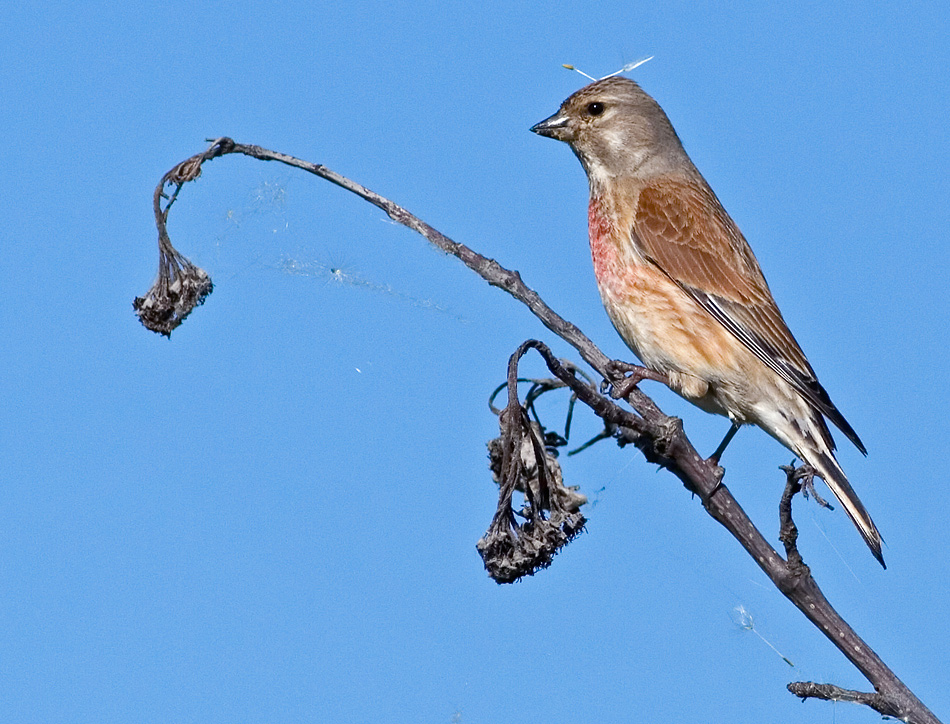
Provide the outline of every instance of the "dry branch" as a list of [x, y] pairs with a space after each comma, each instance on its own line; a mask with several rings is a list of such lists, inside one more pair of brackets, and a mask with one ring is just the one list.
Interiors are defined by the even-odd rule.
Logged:
[[[791, 470], [780, 510], [782, 536], [788, 559], [782, 557], [764, 538], [722, 481], [723, 470], [713, 461], [702, 458], [685, 435], [680, 420], [664, 415], [651, 399], [634, 386], [619, 384], [615, 370], [624, 366], [612, 362], [578, 328], [558, 315], [514, 272], [452, 240], [391, 201], [323, 166], [252, 145], [237, 144], [231, 138], [219, 138], [205, 151], [181, 162], [163, 177], [153, 196], [161, 259], [158, 280], [146, 296], [135, 300], [135, 308], [144, 326], [167, 336], [211, 290], [211, 283], [204, 272], [191, 264], [171, 247], [166, 228], [168, 213], [184, 183], [197, 178], [204, 163], [218, 157], [236, 153], [267, 161], [277, 161], [317, 175], [357, 195], [383, 210], [391, 219], [415, 231], [442, 250], [453, 255], [488, 282], [522, 302], [550, 330], [574, 347], [583, 359], [607, 381], [614, 382], [634, 411], [626, 410], [559, 362], [545, 345], [530, 340], [515, 354], [520, 357], [529, 347], [539, 351], [552, 373], [608, 425], [617, 425], [619, 439], [640, 448], [647, 460], [670, 470], [689, 491], [699, 496], [706, 511], [733, 535], [776, 586], [807, 617], [873, 685], [876, 694], [863, 694], [826, 685], [791, 683], [788, 689], [798, 696], [830, 699], [850, 697], [888, 715], [915, 724], [940, 724], [938, 720], [864, 642], [828, 603], [797, 551], [790, 503], [802, 473]], [[525, 428], [523, 410], [517, 399], [517, 373], [509, 370], [509, 425], [515, 418], [522, 435], [529, 434], [540, 460], [544, 457], [529, 427]], [[509, 448], [505, 464], [516, 466], [515, 451]], [[165, 194], [166, 185], [175, 187], [170, 196]], [[577, 530], [560, 531], [570, 537]], [[532, 506], [541, 511], [542, 500]], [[175, 281], [183, 279], [182, 286], [175, 287]]]

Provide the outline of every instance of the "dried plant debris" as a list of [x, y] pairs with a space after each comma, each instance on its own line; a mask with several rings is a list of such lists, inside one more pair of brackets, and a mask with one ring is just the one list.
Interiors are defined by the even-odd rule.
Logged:
[[[548, 477], [551, 483], [551, 494], [558, 499], [559, 507], [570, 512], [576, 512], [589, 501], [586, 496], [579, 492], [579, 486], [564, 486], [562, 473], [557, 456], [557, 449], [547, 443], [549, 434], [542, 434], [542, 427], [536, 422], [532, 420], [531, 425], [537, 439], [545, 439], [544, 459]], [[515, 490], [524, 494], [526, 483], [531, 489], [533, 499], [541, 499], [539, 472], [535, 447], [530, 436], [524, 436], [520, 446], [522, 477], [515, 480]], [[487, 443], [490, 469], [495, 483], [501, 485], [502, 474], [503, 447], [501, 438], [496, 438]]]
[[555, 554], [582, 531], [587, 521], [581, 513], [563, 514], [559, 512], [546, 519], [540, 516], [530, 516], [524, 525], [518, 525], [513, 515], [498, 525], [493, 524], [476, 546], [490, 577], [498, 583], [512, 583], [549, 566]]
[[[498, 508], [489, 529], [476, 546], [491, 578], [499, 583], [512, 583], [550, 565], [555, 554], [582, 531], [586, 521], [578, 508], [588, 500], [575, 489], [564, 487], [561, 469], [554, 449], [542, 445], [543, 431], [535, 421], [528, 424], [526, 416], [521, 415], [516, 430], [506, 429], [506, 415], [500, 415], [502, 435], [488, 444], [492, 477], [501, 486]], [[522, 510], [516, 513], [512, 508], [512, 494], [516, 489], [524, 494], [526, 502]], [[525, 522], [519, 525], [519, 517]]]
[[159, 243], [160, 259], [158, 275], [156, 281], [144, 296], [135, 298], [133, 306], [142, 324], [150, 330], [169, 337], [171, 331], [181, 324], [194, 308], [202, 304], [213, 289], [212, 281], [206, 272], [192, 263], [173, 248], [166, 237]]

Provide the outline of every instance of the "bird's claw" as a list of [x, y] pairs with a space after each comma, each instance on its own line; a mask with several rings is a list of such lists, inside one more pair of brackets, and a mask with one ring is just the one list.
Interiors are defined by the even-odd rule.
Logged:
[[666, 375], [654, 371], [642, 366], [624, 362], [619, 360], [613, 360], [607, 363], [606, 370], [607, 376], [601, 386], [601, 390], [606, 393], [609, 389], [610, 396], [614, 399], [625, 399], [636, 386], [645, 379], [660, 382], [669, 386], [669, 380]]

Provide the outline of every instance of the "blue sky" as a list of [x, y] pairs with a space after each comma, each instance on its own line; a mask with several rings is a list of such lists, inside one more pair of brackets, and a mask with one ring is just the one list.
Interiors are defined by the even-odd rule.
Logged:
[[[414, 3], [22, 3], [6, 9], [0, 29], [0, 124], [4, 128], [0, 340], [0, 719], [6, 722], [619, 722], [635, 720], [869, 722], [877, 716], [856, 706], [796, 701], [783, 687], [801, 678], [866, 689], [860, 675], [769, 585], [753, 563], [672, 477], [607, 442], [564, 463], [566, 479], [590, 496], [588, 529], [539, 576], [502, 588], [487, 579], [475, 549], [496, 505], [483, 444], [498, 431], [486, 401], [519, 342], [537, 336], [576, 359], [519, 305], [353, 196], [294, 170], [235, 157], [214, 160], [183, 192], [169, 223], [176, 247], [213, 275], [215, 293], [168, 341], [140, 327], [130, 305], [154, 278], [157, 260], [150, 194], [163, 173], [222, 134], [326, 164], [402, 204], [447, 234], [508, 265], [611, 355], [629, 357], [598, 302], [586, 241], [586, 179], [567, 148], [527, 132], [585, 80], [559, 67], [569, 62], [598, 77], [647, 54], [657, 56], [634, 76], [665, 107], [692, 157], [751, 242], [786, 318], [829, 392], [871, 451], [865, 460], [842, 439], [841, 461], [884, 535], [888, 571], [881, 571], [844, 515], [797, 503], [802, 551], [830, 600], [938, 716], [950, 717], [950, 565], [947, 554], [947, 272], [950, 14], [945, 3], [810, 3], [742, 9], [734, 3]], [[774, 544], [786, 451], [759, 431], [743, 430], [725, 455], [726, 482]], [[726, 426], [653, 384], [644, 387], [710, 453]], [[758, 636], [732, 621], [737, 605], [751, 611]], [[577, 442], [598, 431], [583, 413], [574, 421]]]

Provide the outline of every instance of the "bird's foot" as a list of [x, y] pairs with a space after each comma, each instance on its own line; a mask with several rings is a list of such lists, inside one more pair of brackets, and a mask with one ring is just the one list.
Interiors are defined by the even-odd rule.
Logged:
[[670, 382], [666, 375], [649, 369], [645, 367], [616, 360], [613, 360], [607, 363], [607, 378], [602, 386], [603, 392], [609, 385], [609, 394], [614, 399], [624, 399], [643, 380], [657, 381], [669, 386]]
[[704, 506], [708, 506], [709, 501], [720, 489], [724, 487], [723, 480], [725, 473], [725, 469], [720, 466], [714, 461], [708, 458], [707, 463], [711, 464], [712, 473], [716, 481], [715, 485], [705, 498], [701, 495], [700, 496], [703, 501]]

